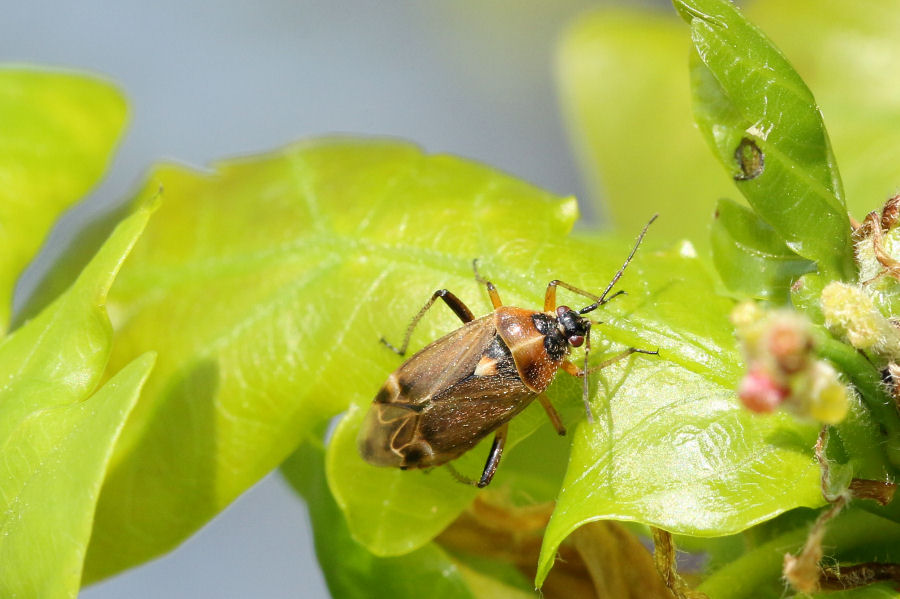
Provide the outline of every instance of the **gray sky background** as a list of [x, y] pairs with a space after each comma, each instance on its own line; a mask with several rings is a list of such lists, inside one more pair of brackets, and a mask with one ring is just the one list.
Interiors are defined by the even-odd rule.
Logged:
[[[593, 4], [585, 0], [452, 1], [414, 2], [303, 0], [188, 2], [181, 0], [82, 0], [75, 2], [31, 0], [5, 3], [0, 20], [0, 57], [5, 61], [60, 66], [102, 73], [123, 88], [131, 103], [131, 123], [107, 178], [94, 194], [63, 218], [46, 248], [19, 286], [19, 303], [69, 239], [88, 220], [126, 199], [152, 163], [167, 158], [200, 166], [221, 158], [269, 150], [304, 137], [341, 133], [393, 136], [413, 140], [432, 152], [447, 152], [481, 160], [554, 192], [583, 196], [585, 189], [567, 144], [554, 95], [552, 71], [555, 41], [567, 21]], [[141, 598], [313, 598], [329, 596], [314, 557], [305, 508], [278, 475], [273, 473], [172, 554], [81, 592], [82, 599]]]

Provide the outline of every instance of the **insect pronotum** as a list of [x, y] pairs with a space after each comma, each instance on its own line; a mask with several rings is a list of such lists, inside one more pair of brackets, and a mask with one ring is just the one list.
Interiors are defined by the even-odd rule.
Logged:
[[[405, 354], [413, 331], [428, 309], [441, 298], [463, 323], [460, 328], [424, 347], [392, 373], [375, 397], [358, 436], [358, 447], [363, 458], [374, 465], [408, 468], [429, 468], [446, 464], [458, 479], [483, 487], [489, 484], [498, 466], [507, 435], [508, 422], [537, 398], [560, 436], [567, 432], [558, 414], [544, 393], [559, 369], [583, 379], [583, 398], [588, 421], [592, 423], [587, 375], [635, 353], [655, 354], [659, 352], [630, 348], [589, 369], [591, 321], [583, 316], [624, 292], [609, 294], [634, 256], [650, 224], [656, 219], [655, 214], [642, 230], [625, 262], [599, 297], [559, 280], [550, 281], [546, 290], [543, 312], [503, 305], [496, 287], [479, 275], [474, 261], [475, 279], [486, 286], [494, 310], [476, 320], [467, 306], [446, 288], [436, 291], [410, 322], [402, 344], [398, 349], [382, 338], [382, 342], [401, 356]], [[449, 462], [472, 448], [492, 431], [496, 434], [480, 479], [472, 482], [458, 474]], [[593, 303], [577, 311], [555, 302], [558, 286], [591, 299]], [[583, 369], [568, 360], [571, 347], [585, 346]]]

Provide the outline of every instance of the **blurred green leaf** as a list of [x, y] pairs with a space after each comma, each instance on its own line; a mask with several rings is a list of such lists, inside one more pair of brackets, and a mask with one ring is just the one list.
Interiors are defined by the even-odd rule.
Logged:
[[691, 73], [695, 117], [713, 150], [757, 213], [780, 235], [794, 252], [817, 263], [818, 271], [829, 278], [851, 279], [855, 273], [849, 224], [839, 176], [823, 121], [811, 92], [781, 52], [727, 0], [674, 0], [676, 8], [690, 26], [691, 37], [696, 52], [692, 54]]
[[308, 507], [313, 528], [317, 556], [333, 596], [343, 598], [390, 599], [419, 598], [424, 594], [448, 599], [477, 597], [470, 590], [456, 563], [434, 542], [401, 557], [376, 557], [351, 537], [343, 515], [332, 497], [327, 484], [324, 465], [324, 448], [308, 441], [286, 460], [282, 466], [282, 472], [291, 484], [304, 498]]
[[816, 599], [896, 599], [900, 598], [900, 592], [897, 591], [894, 583], [885, 582], [857, 588], [838, 591], [825, 591], [811, 595]]
[[72, 287], [37, 317], [0, 342], [0, 377], [5, 382], [0, 394], [0, 488], [4, 489], [0, 501], [0, 595], [7, 597], [76, 598], [80, 584], [83, 562], [91, 532], [96, 502], [117, 439], [155, 360], [151, 354], [136, 358], [98, 389], [109, 356], [112, 333], [104, 306], [107, 293], [120, 265], [146, 224], [151, 209], [146, 206], [122, 222]]
[[686, 238], [706, 246], [708, 221], [716, 198], [734, 193], [733, 183], [711, 155], [692, 118], [687, 62], [689, 40], [674, 18], [657, 11], [626, 11], [622, 9], [603, 9], [576, 22], [563, 39], [557, 59], [557, 76], [561, 104], [569, 132], [600, 213], [608, 213], [619, 231], [637, 231], [652, 213], [661, 213], [653, 234], [671, 240]]
[[815, 270], [815, 264], [802, 258], [788, 248], [775, 231], [751, 210], [730, 200], [722, 199], [717, 203], [715, 217], [711, 230], [711, 244], [713, 261], [723, 282], [729, 290], [741, 296], [771, 301], [778, 304], [785, 304], [789, 301], [790, 285], [804, 274]]
[[[733, 184], [713, 158], [691, 123], [686, 67], [689, 37], [677, 19], [639, 11], [603, 9], [581, 18], [563, 39], [558, 65], [559, 88], [571, 138], [594, 192], [591, 198], [629, 230], [638, 226], [646, 213], [661, 212], [672, 224], [660, 223], [659, 232], [671, 238], [687, 237], [705, 244], [705, 228], [715, 200], [735, 193]], [[897, 191], [900, 174], [900, 163], [893, 158], [900, 150], [900, 86], [891, 74], [900, 57], [900, 0], [849, 2], [842, 0], [759, 0], [741, 3], [749, 20], [760, 26], [781, 49], [812, 90], [825, 117], [834, 152], [840, 166], [848, 210], [860, 219]]]
[[16, 279], [38, 249], [57, 216], [87, 192], [99, 179], [106, 167], [125, 120], [126, 104], [120, 92], [108, 83], [75, 74], [26, 70], [22, 68], [0, 67], [0, 120], [3, 124], [0, 144], [0, 245], [0, 330], [5, 331], [10, 315], [12, 295]]
[[900, 0], [862, 0], [854, 2], [839, 0], [758, 0], [750, 4], [747, 13], [785, 53], [812, 90], [824, 116], [843, 180], [849, 211], [860, 219], [865, 213], [879, 208], [884, 201], [897, 192], [900, 179], [900, 162], [894, 159], [900, 150], [900, 83], [894, 75], [895, 66], [900, 60], [900, 38], [896, 35], [900, 24]]

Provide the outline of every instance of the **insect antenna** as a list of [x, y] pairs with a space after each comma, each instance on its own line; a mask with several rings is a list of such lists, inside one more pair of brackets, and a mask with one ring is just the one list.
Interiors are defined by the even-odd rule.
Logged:
[[[606, 296], [621, 277], [634, 256], [644, 237], [649, 227], [659, 215], [655, 213], [643, 228], [635, 243], [635, 244], [622, 266], [617, 272], [604, 291], [598, 300], [592, 304], [579, 310], [579, 314], [585, 314], [596, 309], [607, 301]], [[610, 299], [622, 293], [621, 291], [608, 298]]]

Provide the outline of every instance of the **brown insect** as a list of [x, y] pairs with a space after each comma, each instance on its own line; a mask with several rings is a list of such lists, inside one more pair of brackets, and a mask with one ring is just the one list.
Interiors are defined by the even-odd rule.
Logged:
[[[358, 447], [363, 458], [374, 465], [407, 468], [429, 468], [446, 464], [458, 479], [483, 487], [489, 484], [497, 468], [507, 436], [508, 422], [537, 398], [559, 434], [564, 435], [566, 431], [557, 412], [544, 394], [559, 369], [584, 380], [583, 397], [588, 421], [592, 422], [588, 393], [587, 375], [635, 353], [657, 354], [658, 352], [630, 348], [588, 369], [591, 321], [583, 316], [624, 292], [609, 293], [635, 254], [649, 226], [655, 220], [656, 214], [643, 229], [628, 257], [599, 297], [556, 279], [547, 285], [543, 312], [503, 305], [496, 287], [479, 275], [474, 261], [476, 280], [486, 286], [494, 309], [492, 313], [477, 319], [460, 299], [446, 289], [437, 290], [409, 324], [402, 345], [398, 349], [382, 338], [383, 343], [400, 355], [404, 355], [415, 327], [439, 297], [464, 323], [462, 327], [423, 348], [392, 373], [376, 396], [358, 436]], [[448, 463], [472, 448], [483, 438], [493, 432], [494, 441], [480, 479], [475, 482], [464, 478]], [[593, 303], [577, 311], [556, 303], [557, 286], [591, 299]], [[570, 348], [585, 345], [583, 369], [567, 359]]]

